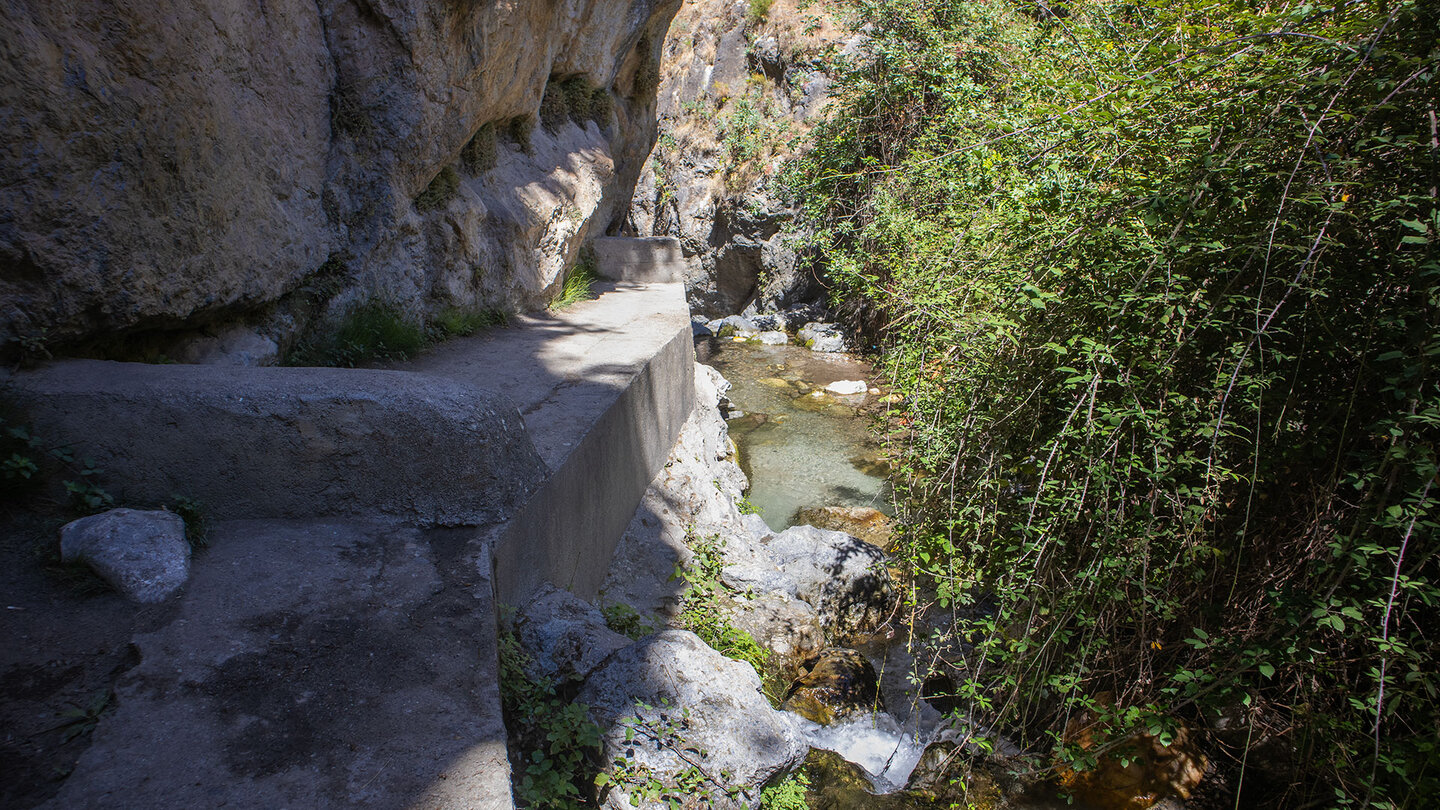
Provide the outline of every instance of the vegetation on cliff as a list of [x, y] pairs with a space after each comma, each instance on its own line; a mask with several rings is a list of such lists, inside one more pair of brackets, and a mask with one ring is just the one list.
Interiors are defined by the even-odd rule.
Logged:
[[[951, 660], [963, 694], [989, 721], [1082, 765], [1107, 750], [1123, 754], [1140, 733], [1168, 741], [1181, 723], [1208, 733], [1208, 748], [1243, 805], [1424, 807], [1440, 793], [1437, 634], [1437, 429], [1440, 425], [1440, 254], [1437, 7], [1412, 1], [1269, 3], [1000, 3], [975, 0], [857, 0], [873, 58], [840, 79], [833, 115], [789, 178], [842, 306], [878, 338], [885, 366], [906, 398], [894, 444], [904, 463], [911, 564], [955, 614], [954, 634], [974, 647]], [[1094, 725], [1085, 750], [1062, 730], [1084, 718]]]

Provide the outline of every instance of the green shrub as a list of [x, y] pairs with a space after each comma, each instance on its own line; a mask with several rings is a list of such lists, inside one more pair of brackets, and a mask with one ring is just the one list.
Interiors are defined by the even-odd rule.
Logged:
[[545, 129], [556, 134], [569, 117], [566, 96], [563, 85], [559, 82], [553, 81], [547, 83], [541, 103], [539, 113], [541, 122]]
[[654, 93], [659, 86], [660, 78], [660, 65], [653, 52], [653, 43], [648, 34], [642, 36], [636, 46], [637, 58], [636, 69], [632, 80], [631, 97], [645, 97]]
[[338, 82], [330, 94], [330, 112], [332, 131], [345, 134], [355, 137], [361, 137], [371, 134], [374, 129], [372, 112], [362, 102], [362, 89], [352, 82]]
[[535, 124], [534, 116], [522, 115], [510, 119], [507, 129], [508, 138], [520, 147], [523, 153], [528, 155], [533, 154], [533, 145], [531, 141]]
[[452, 166], [446, 166], [433, 178], [427, 186], [414, 200], [416, 208], [421, 212], [425, 212], [441, 208], [455, 196], [459, 187], [459, 175]]
[[496, 128], [493, 123], [483, 124], [469, 142], [462, 148], [461, 159], [466, 171], [473, 176], [477, 176], [495, 167], [498, 156]]
[[426, 331], [394, 306], [378, 301], [370, 301], [352, 308], [345, 316], [333, 334], [320, 339], [302, 342], [286, 359], [286, 366], [308, 366], [353, 367], [377, 360], [403, 360], [417, 353], [428, 344]]
[[[1065, 24], [1021, 18], [1008, 3], [958, 2], [916, 13], [912, 3], [882, 0], [864, 12], [879, 59], [847, 75], [794, 185], [843, 310], [874, 329], [908, 412], [892, 446], [903, 460], [908, 562], [956, 612], [953, 639], [973, 642], [987, 676], [958, 685], [975, 712], [1029, 744], [1053, 744], [1063, 758], [1087, 755], [1059, 742], [1068, 718], [1089, 710], [1106, 720], [1096, 743], [1144, 732], [1163, 738], [1174, 716], [1200, 728], [1224, 710], [1245, 706], [1257, 739], [1276, 729], [1295, 753], [1280, 796], [1265, 797], [1259, 776], [1245, 771], [1243, 806], [1429, 807], [1440, 792], [1436, 763], [1440, 684], [1434, 617], [1440, 598], [1440, 556], [1416, 550], [1438, 531], [1436, 425], [1440, 423], [1440, 224], [1434, 196], [1433, 124], [1422, 114], [1436, 94], [1434, 10], [1421, 4], [1275, 3], [1198, 7], [1160, 2], [1071, 5]], [[1234, 775], [1255, 760], [1219, 745], [1209, 751]], [[1096, 696], [1109, 692], [1115, 706], [1095, 712]]]
[[456, 307], [451, 307], [443, 310], [433, 317], [430, 324], [431, 338], [438, 341], [451, 337], [469, 336], [484, 329], [507, 324], [510, 317], [506, 312], [496, 309], [469, 310]]
[[572, 701], [574, 685], [533, 679], [524, 671], [529, 658], [511, 629], [506, 628], [499, 636], [500, 690], [506, 726], [513, 747], [519, 750], [511, 785], [517, 806], [534, 810], [569, 810], [588, 805], [585, 794], [594, 783], [598, 769], [595, 764], [601, 741], [600, 729], [588, 719], [588, 707]]
[[773, 4], [773, 0], [748, 0], [747, 20], [752, 25], [758, 25], [763, 23], [767, 18]]
[[579, 302], [594, 298], [593, 286], [599, 279], [594, 268], [594, 254], [588, 247], [580, 252], [580, 260], [570, 269], [560, 290], [549, 306], [554, 310], [560, 310]]
[[582, 77], [571, 77], [563, 81], [561, 85], [569, 118], [581, 126], [593, 116], [591, 85]]
[[595, 87], [590, 94], [590, 118], [596, 122], [602, 129], [608, 125], [613, 111], [613, 99], [609, 90], [603, 87]]

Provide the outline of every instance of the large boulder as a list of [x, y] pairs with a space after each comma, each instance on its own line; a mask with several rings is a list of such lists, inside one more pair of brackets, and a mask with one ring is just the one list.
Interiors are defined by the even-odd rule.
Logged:
[[103, 579], [127, 598], [140, 603], [158, 603], [166, 600], [185, 584], [190, 572], [190, 546], [186, 538], [184, 521], [177, 515], [168, 511], [143, 511], [121, 508], [74, 521], [61, 528], [60, 547], [62, 561], [84, 561]]
[[883, 707], [878, 685], [878, 676], [872, 664], [858, 651], [842, 648], [828, 648], [803, 663], [800, 673], [788, 689], [782, 708], [797, 713], [818, 724], [829, 725], [836, 720], [863, 711], [881, 711]]
[[765, 557], [780, 571], [794, 582], [794, 595], [815, 607], [827, 629], [838, 638], [875, 630], [890, 614], [895, 604], [895, 593], [884, 552], [847, 534], [806, 526], [795, 526], [775, 535], [761, 545]]
[[[761, 681], [751, 666], [721, 656], [691, 632], [670, 630], [649, 637], [615, 654], [588, 678], [577, 699], [604, 730], [602, 766], [616, 778], [603, 792], [604, 808], [665, 808], [664, 795], [684, 797], [686, 807], [757, 808], [760, 788], [773, 777], [798, 765], [809, 749], [791, 715], [772, 709], [761, 691]], [[663, 785], [658, 794], [643, 788], [653, 779]], [[694, 788], [683, 790], [681, 784], [699, 784], [708, 797], [700, 797]]]

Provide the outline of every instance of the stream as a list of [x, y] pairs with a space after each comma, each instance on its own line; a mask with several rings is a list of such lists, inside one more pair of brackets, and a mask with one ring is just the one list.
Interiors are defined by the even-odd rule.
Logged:
[[[748, 501], [774, 532], [801, 523], [799, 512], [810, 507], [868, 507], [893, 515], [892, 494], [879, 444], [870, 427], [883, 406], [871, 365], [847, 355], [820, 353], [798, 346], [772, 346], [714, 338], [697, 341], [697, 357], [720, 371], [729, 382], [727, 423], [750, 483]], [[907, 676], [912, 667], [909, 636], [899, 633], [856, 645], [879, 674], [879, 690], [887, 711], [855, 713], [828, 726], [805, 722], [811, 748], [812, 795], [826, 808], [934, 808], [950, 806], [955, 794], [932, 797], [907, 787], [914, 776], [921, 782], [941, 752], [964, 747], [970, 737], [985, 730], [945, 716], [920, 695]], [[966, 800], [978, 807], [1029, 810], [1069, 807], [1062, 800], [1003, 791], [982, 768], [971, 772]], [[869, 383], [863, 393], [843, 395], [824, 390], [831, 383], [862, 380]]]

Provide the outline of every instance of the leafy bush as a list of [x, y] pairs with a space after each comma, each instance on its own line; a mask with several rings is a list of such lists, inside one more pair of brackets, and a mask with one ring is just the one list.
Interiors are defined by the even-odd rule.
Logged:
[[568, 685], [533, 679], [524, 671], [528, 658], [514, 633], [507, 629], [499, 637], [501, 700], [513, 749], [511, 759], [516, 771], [512, 783], [515, 801], [519, 807], [537, 810], [568, 810], [589, 805], [585, 793], [594, 782], [598, 769], [596, 761], [601, 742], [600, 728], [588, 719], [588, 707], [572, 701], [566, 692]]
[[892, 442], [904, 460], [910, 563], [960, 616], [952, 632], [973, 642], [986, 675], [961, 686], [977, 708], [1028, 742], [1060, 739], [1066, 717], [1094, 708], [1100, 692], [1117, 698], [1103, 725], [1119, 740], [1169, 715], [1200, 725], [1237, 706], [1255, 733], [1284, 728], [1296, 754], [1276, 783], [1247, 773], [1245, 803], [1424, 806], [1437, 795], [1437, 565], [1427, 548], [1437, 527], [1435, 426], [1440, 425], [1440, 261], [1430, 118], [1436, 87], [1436, 10], [1415, 2], [1184, 6], [1159, 2], [1071, 6], [1068, 20], [1028, 19], [997, 3], [922, 4], [885, 0], [862, 7], [875, 58], [841, 78], [833, 115], [791, 182], [851, 321], [875, 333], [906, 404]]
[[766, 693], [773, 703], [778, 703], [786, 685], [777, 681], [770, 652], [762, 646], [748, 633], [733, 626], [719, 599], [730, 590], [720, 581], [724, 542], [717, 535], [698, 539], [692, 532], [687, 537], [687, 543], [694, 552], [691, 564], [677, 568], [674, 576], [687, 582], [681, 597], [681, 608], [676, 620], [681, 627], [694, 633], [709, 646], [726, 657], [750, 664], [762, 678]]

